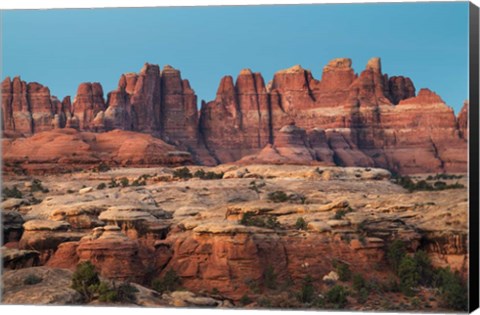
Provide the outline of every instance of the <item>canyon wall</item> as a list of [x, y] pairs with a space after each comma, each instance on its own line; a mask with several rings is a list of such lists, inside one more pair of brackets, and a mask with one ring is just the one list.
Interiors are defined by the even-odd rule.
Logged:
[[274, 162], [296, 164], [315, 164], [349, 166], [382, 167], [398, 173], [463, 172], [467, 171], [468, 105], [464, 106], [457, 119], [453, 110], [436, 93], [422, 88], [417, 94], [412, 80], [402, 76], [383, 75], [380, 58], [372, 58], [360, 74], [354, 72], [350, 58], [339, 58], [331, 61], [325, 66], [320, 80], [315, 79], [310, 71], [298, 65], [276, 72], [272, 81], [266, 84], [262, 74], [243, 69], [235, 80], [229, 75], [221, 79], [215, 100], [201, 103], [201, 108], [197, 111], [197, 96], [187, 80], [182, 79], [180, 71], [166, 65], [162, 70], [157, 65], [145, 64], [139, 73], [128, 73], [121, 76], [116, 90], [109, 92], [105, 101], [102, 86], [98, 83], [81, 83], [73, 102], [67, 97], [61, 102], [51, 94], [48, 88], [36, 83], [27, 83], [16, 77], [12, 80], [7, 77], [2, 83], [2, 125], [4, 138], [17, 138], [59, 128], [74, 128], [82, 131], [101, 132], [119, 129], [150, 134], [192, 154], [195, 163], [209, 165], [239, 161], [243, 163]]

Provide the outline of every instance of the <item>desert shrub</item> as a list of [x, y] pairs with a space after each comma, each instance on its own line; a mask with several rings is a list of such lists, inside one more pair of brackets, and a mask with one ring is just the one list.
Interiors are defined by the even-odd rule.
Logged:
[[438, 287], [441, 298], [441, 302], [447, 307], [457, 310], [466, 311], [468, 310], [468, 289], [466, 285], [458, 273], [453, 273], [448, 266], [447, 268], [441, 268], [437, 270], [437, 274], [434, 281], [436, 286]]
[[173, 175], [174, 178], [186, 179], [190, 179], [193, 176], [190, 171], [187, 167], [185, 167], [178, 169], [174, 170]]
[[140, 186], [144, 186], [146, 185], [146, 181], [143, 179], [138, 178], [140, 179], [136, 179], [132, 182], [131, 186], [137, 187]]
[[438, 180], [432, 185], [425, 180], [421, 180], [415, 183], [409, 176], [394, 176], [393, 182], [401, 186], [406, 189], [410, 192], [417, 191], [429, 191], [451, 189], [455, 189], [464, 188], [464, 185], [457, 182], [449, 185], [442, 181], [437, 181], [440, 179], [447, 179], [462, 178], [454, 175], [442, 175], [437, 174], [435, 177], [429, 176], [426, 180]]
[[357, 273], [353, 275], [353, 281], [352, 285], [354, 290], [356, 291], [360, 291], [361, 289], [366, 287], [366, 283], [365, 280], [361, 274]]
[[119, 183], [117, 183], [117, 181], [115, 179], [111, 179], [108, 185], [108, 188], [112, 188], [119, 187]]
[[264, 269], [263, 278], [265, 287], [269, 289], [275, 289], [277, 286], [277, 277], [272, 266], [268, 265], [270, 266], [267, 266], [265, 270]]
[[334, 217], [332, 217], [336, 220], [339, 220], [343, 218], [348, 213], [354, 211], [349, 207], [346, 209], [340, 209], [336, 211]]
[[290, 203], [301, 204], [305, 204], [307, 203], [307, 199], [305, 195], [298, 193], [293, 193], [288, 196], [288, 200]]
[[253, 302], [251, 298], [246, 294], [244, 294], [241, 298], [239, 302], [242, 306], [245, 306], [252, 303]]
[[23, 194], [22, 193], [17, 187], [18, 186], [13, 186], [13, 188], [11, 188], [5, 187], [3, 190], [3, 197], [4, 199], [11, 198], [23, 198]]
[[24, 279], [23, 283], [26, 285], [34, 285], [39, 283], [42, 282], [43, 279], [42, 278], [37, 276], [38, 275], [30, 274]]
[[435, 271], [428, 256], [425, 251], [420, 250], [415, 253], [414, 258], [416, 269], [419, 275], [419, 284], [423, 285], [428, 286], [432, 285], [434, 280], [435, 275]]
[[106, 188], [108, 186], [104, 183], [101, 183], [97, 185], [97, 190], [102, 190]]
[[387, 260], [389, 264], [395, 273], [398, 274], [399, 263], [406, 254], [405, 244], [400, 240], [394, 240], [390, 245], [387, 250], [386, 257], [387, 255]]
[[398, 274], [400, 278], [400, 288], [401, 292], [407, 296], [413, 296], [413, 290], [418, 284], [420, 279], [420, 275], [418, 271], [415, 259], [409, 256], [404, 256], [400, 262], [398, 269]]
[[30, 189], [32, 193], [41, 191], [39, 192], [47, 193], [49, 192], [48, 188], [45, 188], [42, 184], [42, 182], [38, 179], [33, 179]]
[[181, 284], [181, 279], [173, 269], [169, 269], [162, 278], [160, 278], [153, 280], [152, 284], [152, 288], [157, 291], [161, 293], [169, 291], [175, 291]]
[[347, 301], [348, 291], [345, 287], [338, 285], [334, 285], [330, 290], [326, 292], [325, 297], [325, 301], [330, 304], [331, 304], [333, 308], [339, 309], [343, 308], [347, 305]]
[[72, 282], [71, 287], [82, 295], [83, 299], [88, 302], [92, 300], [94, 294], [97, 290], [100, 283], [99, 277], [94, 265], [90, 261], [86, 261], [78, 264], [74, 273], [72, 277]]
[[313, 302], [315, 297], [315, 290], [313, 284], [313, 279], [308, 275], [304, 278], [303, 283], [300, 292], [297, 293], [297, 298], [299, 302], [304, 303], [304, 304]]
[[280, 224], [275, 216], [269, 215], [257, 215], [253, 212], [246, 212], [244, 213], [243, 213], [242, 217], [239, 223], [246, 226], [253, 226], [267, 228], [271, 229], [275, 229], [280, 227]]
[[357, 293], [357, 302], [361, 304], [362, 304], [366, 303], [370, 294], [370, 293], [367, 288], [361, 288]]
[[217, 173], [210, 171], [206, 172], [202, 169], [198, 169], [193, 175], [193, 177], [196, 177], [205, 180], [222, 179], [224, 174], [223, 172]]
[[276, 203], [286, 202], [289, 199], [286, 193], [282, 191], [276, 191], [268, 194], [268, 199]]
[[299, 217], [296, 222], [295, 224], [295, 228], [299, 230], [307, 230], [307, 223], [303, 217]]
[[447, 185], [445, 182], [441, 181], [437, 181], [432, 185], [436, 188], [434, 189], [440, 189], [438, 190], [444, 189], [448, 186]]
[[249, 288], [252, 293], [257, 294], [261, 292], [260, 287], [258, 281], [255, 280], [250, 278], [246, 278], [244, 282]]
[[109, 166], [103, 162], [101, 162], [98, 166], [92, 169], [93, 172], [106, 172], [111, 170], [110, 166]]
[[383, 290], [387, 292], [391, 292], [395, 293], [400, 291], [400, 287], [398, 282], [396, 278], [394, 276], [390, 276], [386, 281], [386, 282], [382, 284]]
[[258, 306], [264, 308], [271, 308], [273, 307], [272, 300], [264, 296], [261, 296], [257, 301]]
[[124, 177], [123, 177], [119, 179], [120, 185], [123, 187], [127, 187], [129, 186], [129, 182], [128, 178]]
[[334, 261], [333, 265], [336, 270], [337, 273], [340, 281], [349, 281], [351, 277], [351, 271], [348, 265], [342, 262]]
[[136, 299], [135, 293], [139, 291], [129, 283], [126, 282], [122, 283], [118, 286], [113, 282], [113, 286], [109, 286], [107, 282], [101, 282], [98, 286], [97, 290], [98, 296], [99, 301], [106, 303], [114, 303], [118, 302], [125, 303], [135, 303]]

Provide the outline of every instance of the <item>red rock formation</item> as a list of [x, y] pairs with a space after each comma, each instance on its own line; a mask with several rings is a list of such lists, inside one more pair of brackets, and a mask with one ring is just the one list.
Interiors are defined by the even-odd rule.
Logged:
[[468, 124], [469, 126], [468, 118], [469, 120], [468, 112], [469, 106], [469, 102], [465, 101], [463, 106], [461, 110], [458, 115], [457, 122], [458, 120], [458, 127], [460, 131], [460, 134], [463, 139], [468, 140], [469, 131]]
[[244, 69], [240, 73], [235, 84], [232, 77], [228, 76], [222, 78], [215, 101], [202, 104], [199, 126], [205, 142], [218, 161], [223, 162], [229, 162], [237, 160], [264, 147], [271, 139], [269, 106], [268, 97], [262, 76], [258, 73], [253, 73], [248, 69]]
[[16, 165], [32, 172], [60, 171], [97, 164], [101, 162], [113, 165], [180, 165], [191, 162], [191, 155], [187, 152], [178, 151], [174, 146], [166, 144], [161, 140], [145, 134], [118, 130], [102, 133], [79, 132], [73, 129], [56, 129], [51, 131], [38, 133], [31, 137], [3, 141], [3, 150], [4, 170], [8, 172], [10, 165]]
[[92, 130], [93, 128], [92, 122], [97, 114], [99, 112], [105, 110], [105, 104], [103, 96], [103, 91], [102, 86], [98, 83], [83, 83], [78, 86], [77, 94], [73, 102], [73, 114], [78, 118], [79, 124], [79, 128], [82, 130]]
[[410, 78], [406, 78], [402, 76], [394, 76], [389, 79], [388, 83], [389, 89], [389, 98], [392, 103], [396, 105], [401, 101], [415, 96], [415, 88]]
[[180, 71], [166, 65], [162, 71], [157, 65], [145, 64], [139, 74], [129, 73], [121, 76], [117, 89], [108, 94], [107, 106], [104, 105], [102, 87], [96, 83], [84, 83], [80, 85], [73, 106], [67, 97], [61, 103], [44, 87], [35, 83], [26, 84], [18, 78], [11, 80], [7, 77], [2, 84], [2, 105], [4, 133], [7, 137], [32, 134], [42, 130], [65, 127], [98, 132], [119, 129], [148, 133], [191, 153], [195, 162], [207, 165], [237, 161], [247, 156], [262, 154], [268, 160], [283, 160], [278, 149], [295, 151], [296, 144], [282, 143], [284, 135], [280, 130], [285, 126], [293, 123], [306, 132], [305, 147], [314, 162], [335, 163], [339, 165], [377, 166], [404, 173], [427, 172], [466, 172], [466, 114], [464, 109], [457, 120], [453, 112], [437, 94], [423, 88], [415, 97], [415, 88], [410, 78], [399, 76], [389, 77], [382, 73], [380, 58], [372, 58], [360, 75], [355, 74], [350, 58], [339, 58], [331, 61], [324, 67], [321, 80], [314, 79], [310, 71], [297, 66], [275, 73], [273, 80], [266, 87], [261, 74], [245, 69], [238, 76], [236, 82], [229, 76], [222, 78], [214, 101], [203, 102], [199, 114], [196, 105], [197, 98], [188, 81], [181, 78]]

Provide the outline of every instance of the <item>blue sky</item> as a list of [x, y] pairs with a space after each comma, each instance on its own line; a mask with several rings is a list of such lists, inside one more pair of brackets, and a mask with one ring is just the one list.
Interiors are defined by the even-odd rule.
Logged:
[[67, 95], [74, 96], [79, 83], [89, 81], [103, 84], [105, 95], [116, 87], [120, 74], [127, 72], [138, 72], [145, 62], [163, 65], [169, 64], [182, 71], [182, 77], [189, 79], [200, 100], [213, 100], [222, 75], [231, 75], [235, 77], [241, 69], [248, 68], [262, 73], [267, 83], [276, 71], [298, 64], [310, 70], [318, 80], [321, 76], [322, 68], [329, 60], [339, 57], [351, 57], [356, 72], [361, 72], [371, 57], [378, 56], [382, 58], [383, 72], [392, 75], [403, 75], [411, 77], [417, 89], [427, 87], [438, 93], [457, 112], [468, 95], [468, 2], [444, 3], [350, 4], [324, 4], [318, 5], [219, 7], [51, 10], [2, 11], [2, 77], [20, 75], [25, 81], [36, 81], [48, 86], [53, 94], [61, 98]]

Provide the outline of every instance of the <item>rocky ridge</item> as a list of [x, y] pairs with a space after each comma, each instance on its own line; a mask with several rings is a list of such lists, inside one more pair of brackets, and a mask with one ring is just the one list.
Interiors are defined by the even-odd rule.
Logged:
[[[221, 79], [215, 100], [203, 103], [197, 111], [197, 96], [187, 80], [181, 78], [180, 71], [168, 66], [162, 68], [146, 63], [139, 73], [128, 73], [121, 76], [116, 90], [109, 92], [105, 101], [100, 83], [81, 83], [72, 104], [68, 96], [61, 102], [51, 94], [48, 88], [36, 83], [26, 83], [18, 77], [5, 79], [2, 84], [3, 137], [14, 139], [56, 129], [73, 128], [83, 132], [103, 132], [118, 129], [150, 134], [174, 146], [180, 151], [189, 151], [196, 164], [212, 165], [237, 161], [249, 156], [247, 160], [259, 162], [267, 155], [281, 155], [273, 159], [285, 163], [308, 163], [345, 166], [372, 166], [385, 168], [398, 173], [465, 172], [467, 168], [466, 157], [467, 148], [466, 105], [457, 119], [454, 113], [436, 93], [424, 88], [417, 93], [412, 80], [406, 77], [383, 75], [380, 58], [372, 58], [362, 72], [355, 74], [350, 58], [339, 58], [331, 61], [325, 66], [320, 80], [315, 79], [310, 71], [298, 65], [276, 72], [272, 81], [266, 84], [261, 74], [244, 68], [235, 80], [230, 75]], [[291, 125], [301, 129], [303, 145], [297, 140], [291, 149], [285, 136], [285, 127]], [[300, 146], [304, 147], [299, 154], [283, 156], [278, 148], [297, 152]]]

